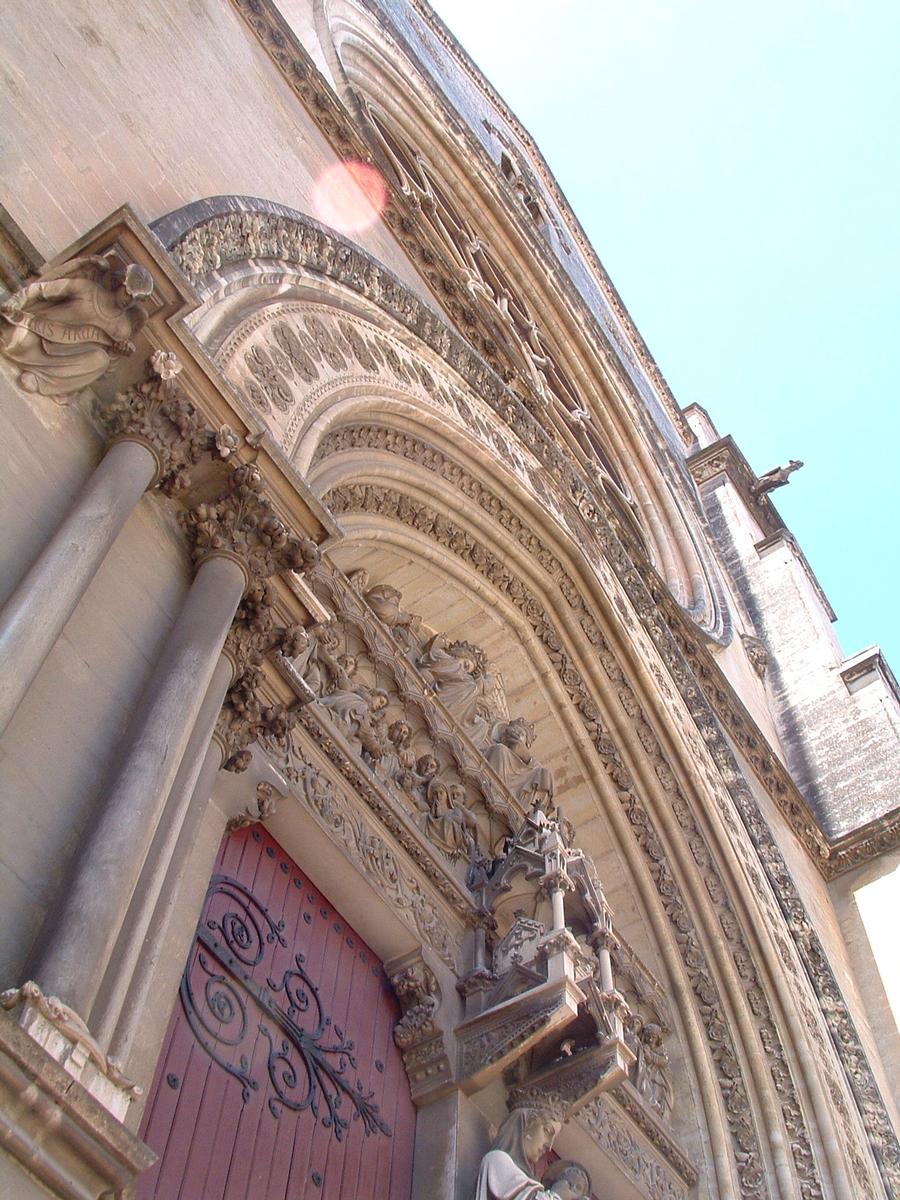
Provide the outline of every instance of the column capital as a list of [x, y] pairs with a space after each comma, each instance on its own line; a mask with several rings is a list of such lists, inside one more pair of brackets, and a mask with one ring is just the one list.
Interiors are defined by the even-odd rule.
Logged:
[[205, 426], [198, 411], [174, 379], [182, 369], [175, 353], [156, 351], [148, 361], [148, 378], [116, 394], [111, 401], [97, 404], [97, 416], [112, 442], [134, 441], [145, 447], [157, 462], [156, 474], [150, 485], [171, 496], [191, 485], [190, 468], [198, 462], [205, 451], [214, 447], [216, 435]]
[[301, 571], [318, 561], [318, 550], [311, 538], [292, 534], [275, 512], [271, 501], [264, 493], [264, 477], [255, 465], [243, 463], [231, 466], [229, 485], [216, 499], [180, 513], [179, 518], [191, 544], [192, 556], [197, 567], [206, 559], [220, 555], [235, 558], [242, 564], [250, 581], [261, 579], [289, 570]]
[[238, 774], [246, 770], [251, 760], [250, 747], [263, 735], [283, 742], [289, 737], [298, 720], [298, 709], [288, 709], [282, 704], [264, 705], [259, 697], [264, 675], [259, 667], [250, 666], [237, 678], [228, 692], [213, 734], [222, 751], [224, 769]]

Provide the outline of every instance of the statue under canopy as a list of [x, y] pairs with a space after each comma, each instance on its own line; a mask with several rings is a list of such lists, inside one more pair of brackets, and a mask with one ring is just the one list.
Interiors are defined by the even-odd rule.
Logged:
[[590, 1195], [590, 1179], [583, 1167], [575, 1163], [554, 1164], [547, 1170], [544, 1183], [534, 1177], [535, 1165], [551, 1147], [562, 1123], [551, 1108], [517, 1105], [507, 1116], [491, 1148], [483, 1157], [477, 1180], [475, 1200], [577, 1200]]
[[128, 355], [135, 350], [131, 340], [147, 320], [147, 312], [138, 300], [153, 293], [153, 278], [146, 269], [133, 263], [118, 271], [106, 258], [94, 256], [72, 260], [56, 273], [24, 286], [0, 306], [0, 352], [20, 368], [19, 385], [26, 391], [51, 396], [71, 394], [95, 382], [109, 367], [112, 355]]

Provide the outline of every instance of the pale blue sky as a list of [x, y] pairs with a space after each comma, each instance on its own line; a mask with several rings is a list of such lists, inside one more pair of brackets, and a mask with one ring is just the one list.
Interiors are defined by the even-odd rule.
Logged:
[[900, 674], [897, 544], [900, 405], [895, 362], [900, 344], [900, 239], [897, 232], [900, 4], [873, 0], [617, 0], [432, 0], [438, 12], [536, 139], [681, 405], [698, 402], [708, 409], [722, 434], [732, 433], [757, 472], [799, 457], [806, 465], [772, 498], [797, 537], [839, 617], [836, 630], [847, 655], [878, 642]]

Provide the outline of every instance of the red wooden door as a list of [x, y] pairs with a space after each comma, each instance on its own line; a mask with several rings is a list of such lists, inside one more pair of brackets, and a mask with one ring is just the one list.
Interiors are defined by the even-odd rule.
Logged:
[[236, 832], [222, 842], [142, 1122], [141, 1137], [159, 1154], [159, 1162], [138, 1181], [138, 1200], [393, 1200], [409, 1200], [415, 1117], [402, 1061], [391, 1034], [400, 1012], [379, 960], [264, 829], [258, 826]]

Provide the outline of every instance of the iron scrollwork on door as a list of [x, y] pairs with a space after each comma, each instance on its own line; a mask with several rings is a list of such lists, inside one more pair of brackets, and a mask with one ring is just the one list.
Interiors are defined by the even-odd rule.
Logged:
[[[268, 1044], [267, 1069], [270, 1089], [268, 1108], [276, 1119], [284, 1108], [297, 1113], [307, 1110], [340, 1141], [353, 1120], [360, 1119], [366, 1136], [377, 1131], [391, 1137], [391, 1130], [381, 1117], [372, 1092], [366, 1092], [360, 1078], [354, 1078], [357, 1066], [353, 1043], [325, 1014], [317, 988], [307, 973], [305, 955], [297, 953], [279, 981], [266, 975], [262, 982], [252, 975], [271, 945], [287, 948], [283, 921], [277, 921], [244, 885], [227, 876], [217, 875], [211, 879], [204, 906], [205, 917], [195, 935], [195, 952], [190, 955], [180, 984], [180, 997], [189, 1024], [200, 1045], [219, 1066], [240, 1082], [245, 1103], [261, 1083], [252, 1073], [251, 1053], [229, 1054], [242, 1046], [251, 1031], [253, 1005], [264, 1017], [255, 1027]], [[350, 1107], [341, 1112], [345, 1099]]]

